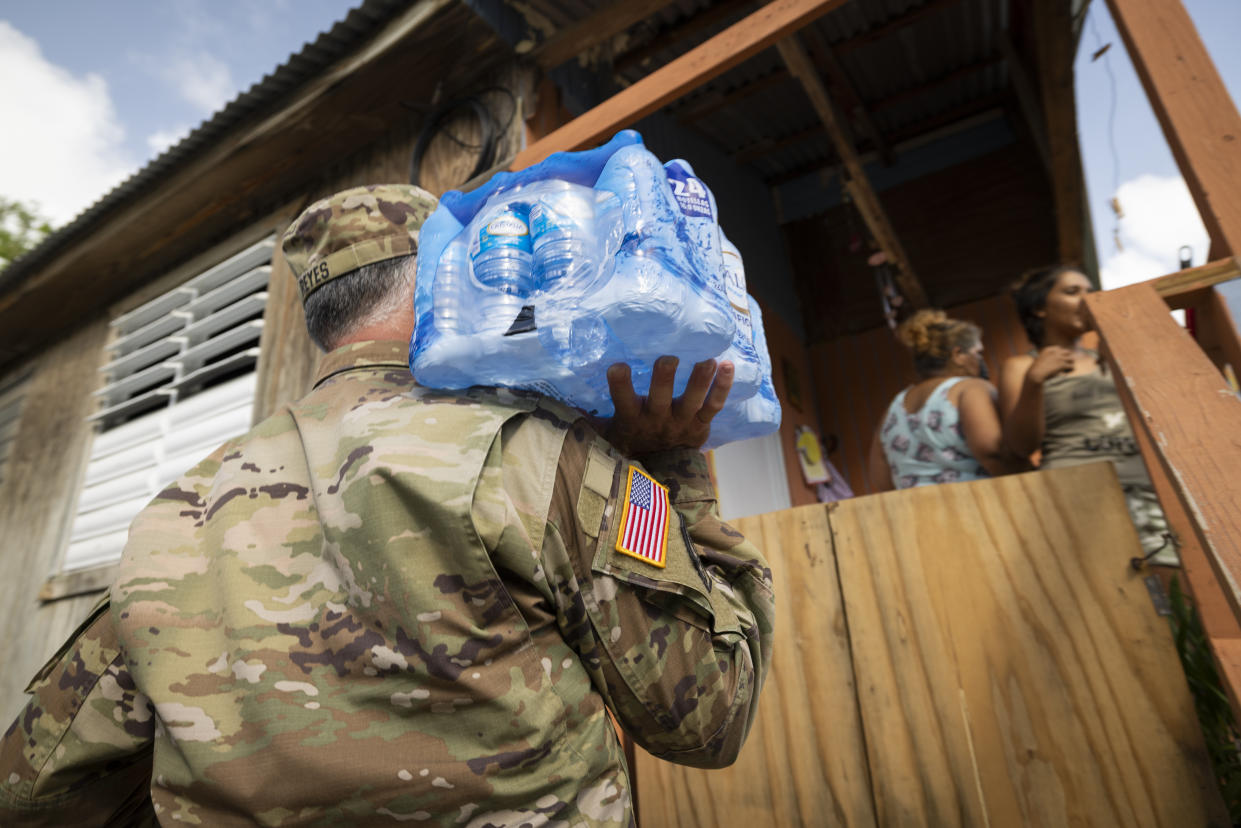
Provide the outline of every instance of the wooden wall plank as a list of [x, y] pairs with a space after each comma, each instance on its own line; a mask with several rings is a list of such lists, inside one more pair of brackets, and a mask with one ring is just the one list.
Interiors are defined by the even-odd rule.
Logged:
[[1241, 517], [1236, 508], [1241, 499], [1241, 405], [1212, 362], [1169, 315], [1167, 306], [1148, 282], [1087, 296], [1086, 304], [1096, 329], [1105, 342], [1120, 394], [1133, 398], [1138, 414], [1136, 421], [1150, 431], [1158, 459], [1175, 488], [1236, 616], [1241, 617]]
[[1241, 131], [1241, 117], [1181, 0], [1108, 0], [1107, 4], [1152, 107], [1212, 241], [1211, 258], [1241, 254]]
[[807, 506], [736, 521], [736, 526], [768, 554], [775, 582], [777, 646], [755, 724], [737, 762], [727, 769], [707, 771], [666, 763], [638, 750], [636, 768], [641, 825], [686, 828], [744, 828], [805, 825], [875, 826], [876, 822], [870, 797], [867, 768], [848, 647], [848, 633], [831, 544], [826, 506]]
[[[874, 431], [892, 398], [915, 379], [910, 354], [885, 327], [809, 346], [810, 369], [822, 407], [821, 418], [825, 434], [836, 434], [839, 446], [831, 458], [859, 496], [871, 492], [865, 473], [866, 457]], [[983, 328], [984, 347], [994, 378], [1004, 358], [1019, 353], [1028, 353], [1030, 345], [1009, 296], [1002, 294], [946, 309], [950, 316], [974, 322]]]
[[614, 133], [737, 65], [781, 38], [843, 4], [846, 0], [775, 0], [764, 5], [748, 16], [522, 151], [511, 164], [510, 169], [518, 170], [539, 162], [554, 152], [579, 149], [606, 140]]
[[1105, 463], [975, 482], [928, 487], [842, 502], [830, 516], [847, 615], [856, 676], [879, 825], [1228, 825], [1167, 625], [1155, 613], [1138, 576], [1127, 569], [1127, 559], [1139, 545], [1111, 466]]
[[95, 409], [91, 394], [100, 384], [98, 369], [102, 364], [108, 331], [106, 319], [102, 316], [45, 351], [33, 364], [22, 413], [0, 494], [0, 537], [4, 538], [6, 576], [0, 580], [0, 628], [4, 642], [4, 670], [0, 672], [0, 721], [9, 722], [25, 702], [24, 685], [59, 645], [61, 636], [73, 629], [98, 595], [39, 607], [37, 597], [44, 580], [58, 567], [61, 550], [72, 518], [91, 433], [85, 418]]
[[[780, 436], [791, 502], [795, 506], [818, 503], [816, 487], [806, 484], [802, 475], [796, 447], [796, 434], [798, 426], [807, 425], [822, 437], [819, 407], [816, 400], [816, 388], [809, 364], [809, 355], [794, 331], [777, 313], [762, 307], [764, 326], [773, 366], [773, 384], [782, 406]], [[792, 405], [792, 398], [788, 384], [790, 380], [797, 385], [798, 408]]]

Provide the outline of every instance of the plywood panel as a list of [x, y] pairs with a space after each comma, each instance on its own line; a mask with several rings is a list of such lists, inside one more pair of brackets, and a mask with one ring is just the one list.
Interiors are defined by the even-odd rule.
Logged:
[[772, 668], [754, 726], [736, 764], [724, 770], [697, 770], [656, 760], [638, 748], [636, 770], [641, 825], [705, 828], [812, 825], [875, 826], [847, 643], [847, 631], [829, 536], [826, 506], [808, 506], [737, 521], [736, 526], [768, 553], [776, 584], [777, 638]]
[[879, 825], [1025, 825], [1170, 826], [1227, 824], [1168, 628], [1154, 612], [1141, 584], [1126, 562], [1139, 545], [1110, 465], [1098, 464], [968, 483], [929, 487], [846, 501], [830, 517], [841, 577]]

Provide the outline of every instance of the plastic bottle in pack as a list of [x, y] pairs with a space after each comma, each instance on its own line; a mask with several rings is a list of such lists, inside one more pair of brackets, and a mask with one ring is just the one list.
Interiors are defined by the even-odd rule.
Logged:
[[531, 187], [531, 222], [534, 275], [538, 293], [536, 315], [544, 347], [562, 363], [578, 373], [589, 373], [606, 353], [618, 350], [602, 314], [581, 308], [582, 297], [610, 277], [612, 259], [617, 245], [616, 232], [608, 225], [617, 223], [619, 202], [614, 195], [562, 180], [540, 181]]
[[459, 238], [447, 244], [434, 272], [433, 281], [434, 298], [433, 305], [433, 316], [435, 329], [445, 335], [460, 334], [469, 330], [472, 324], [463, 295], [469, 280], [469, 263], [468, 249], [465, 239]]
[[771, 358], [767, 347], [760, 309], [752, 297], [747, 296], [749, 315], [754, 331], [753, 343], [761, 371], [761, 382], [758, 392], [747, 399], [737, 400], [730, 395], [723, 410], [713, 419], [709, 438], [704, 448], [714, 448], [728, 443], [770, 434], [779, 428], [782, 416], [781, 407], [774, 388]]
[[471, 253], [473, 276], [485, 289], [478, 300], [476, 331], [505, 331], [513, 325], [534, 287], [530, 231], [528, 221], [528, 207], [520, 202], [508, 202], [488, 211], [479, 222]]
[[737, 248], [721, 232], [721, 240], [723, 267], [723, 286], [736, 327], [734, 337], [728, 348], [717, 358], [721, 361], [731, 361], [734, 365], [734, 380], [729, 399], [740, 401], [753, 396], [761, 387], [763, 371], [754, 344], [754, 331], [751, 319], [750, 301], [747, 293], [743, 260]]
[[660, 355], [671, 353], [681, 357], [681, 368], [678, 372], [678, 393], [693, 363], [719, 355], [730, 343], [735, 327], [722, 291], [710, 281], [719, 278], [719, 272], [703, 272], [703, 257], [693, 252], [694, 239], [706, 233], [690, 226], [690, 218], [714, 224], [715, 209], [707, 191], [707, 210], [698, 209], [691, 217], [675, 199], [663, 164], [640, 144], [621, 148], [608, 159], [595, 188], [613, 193], [620, 200], [622, 239], [610, 280], [582, 300], [583, 311], [597, 311], [628, 352], [643, 365], [635, 365], [635, 381], [649, 375], [650, 363]]

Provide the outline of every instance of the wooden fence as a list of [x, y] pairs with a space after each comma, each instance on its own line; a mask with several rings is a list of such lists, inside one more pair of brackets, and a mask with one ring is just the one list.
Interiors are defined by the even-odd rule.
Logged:
[[640, 825], [719, 827], [853, 825], [1199, 826], [1228, 824], [1168, 626], [1156, 613], [1140, 578], [1127, 564], [1139, 545], [1111, 466], [1103, 463], [988, 480], [907, 490], [758, 516], [737, 522], [769, 554], [777, 587], [777, 646], [756, 725], [736, 765], [707, 772], [661, 762], [638, 751], [636, 766]]

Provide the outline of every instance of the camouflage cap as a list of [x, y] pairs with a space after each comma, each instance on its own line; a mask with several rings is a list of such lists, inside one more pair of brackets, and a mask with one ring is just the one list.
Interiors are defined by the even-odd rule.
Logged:
[[418, 187], [404, 184], [357, 186], [313, 203], [294, 221], [284, 235], [282, 245], [284, 256], [295, 276], [303, 302], [314, 291], [332, 279], [345, 275], [365, 265], [417, 252], [419, 229], [437, 205], [436, 197]]

